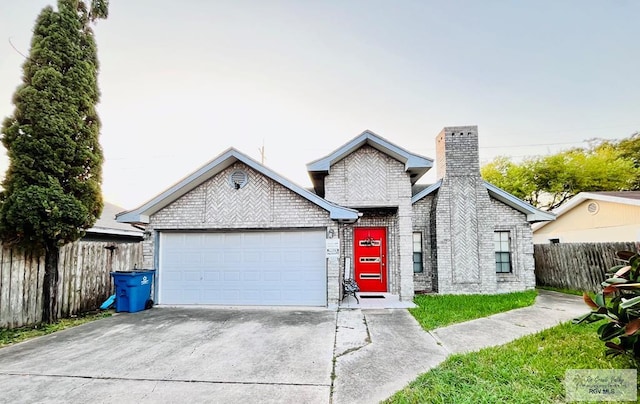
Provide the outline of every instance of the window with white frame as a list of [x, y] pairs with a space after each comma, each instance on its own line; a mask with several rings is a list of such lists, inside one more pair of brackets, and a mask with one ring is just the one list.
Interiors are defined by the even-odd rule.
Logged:
[[423, 263], [422, 256], [423, 258], [422, 241], [422, 232], [413, 232], [413, 267], [414, 273], [423, 273]]
[[494, 248], [495, 252], [496, 272], [499, 273], [512, 273], [512, 268], [510, 246], [510, 231], [494, 231]]

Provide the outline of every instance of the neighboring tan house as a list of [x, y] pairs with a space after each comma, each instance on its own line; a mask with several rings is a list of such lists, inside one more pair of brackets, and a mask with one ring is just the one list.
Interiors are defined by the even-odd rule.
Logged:
[[640, 241], [640, 191], [624, 191], [622, 192], [581, 192], [553, 211], [557, 216], [556, 221], [539, 223], [533, 226], [535, 244], [559, 243], [624, 242], [635, 241]]
[[436, 138], [438, 182], [427, 187], [415, 184], [433, 165], [433, 160], [410, 152], [369, 131], [364, 132], [330, 154], [306, 165], [313, 184], [313, 190], [304, 189], [235, 149], [231, 148], [137, 209], [119, 214], [117, 221], [147, 226], [144, 247], [145, 267], [157, 268], [157, 304], [284, 305], [336, 306], [342, 297], [342, 281], [354, 277], [362, 292], [397, 295], [402, 301], [411, 301], [416, 292], [461, 293], [495, 293], [529, 289], [535, 286], [531, 222], [553, 220], [554, 215], [542, 211], [483, 181], [480, 176], [477, 126], [446, 127]]

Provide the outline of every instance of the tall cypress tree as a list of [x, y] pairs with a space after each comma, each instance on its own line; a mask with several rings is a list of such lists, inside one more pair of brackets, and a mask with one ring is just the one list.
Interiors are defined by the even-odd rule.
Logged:
[[43, 286], [43, 322], [51, 322], [57, 319], [58, 256], [60, 247], [81, 237], [86, 229], [92, 226], [102, 212], [101, 179], [103, 156], [99, 141], [100, 121], [95, 107], [99, 100], [97, 48], [90, 25], [98, 19], [108, 17], [108, 0], [94, 0], [88, 5], [79, 0], [58, 0], [57, 11], [49, 6], [43, 9], [35, 23], [29, 55], [23, 65], [23, 78], [13, 97], [14, 113], [3, 121], [2, 142], [7, 150], [9, 166], [2, 184], [4, 189], [0, 195], [0, 235], [5, 245], [15, 246], [27, 251], [43, 254], [45, 258], [45, 270]]

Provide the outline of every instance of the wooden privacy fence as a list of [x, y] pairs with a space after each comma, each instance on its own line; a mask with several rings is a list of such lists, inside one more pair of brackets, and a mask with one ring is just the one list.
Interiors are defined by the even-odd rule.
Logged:
[[619, 242], [615, 243], [574, 243], [540, 244], [534, 244], [535, 272], [537, 285], [584, 291], [600, 291], [606, 273], [612, 266], [622, 263], [616, 259], [616, 252], [621, 250], [634, 251], [639, 250], [635, 242]]
[[[120, 270], [130, 270], [136, 267], [141, 268], [142, 260], [142, 243], [132, 243], [97, 241], [77, 241], [61, 248], [59, 256], [59, 278], [57, 300], [57, 311], [60, 318], [68, 317], [83, 312], [97, 309], [114, 292], [110, 272]], [[1, 259], [0, 264], [0, 328], [12, 328], [40, 323], [42, 317], [42, 286], [44, 274], [44, 258], [21, 253], [14, 249], [0, 248]]]

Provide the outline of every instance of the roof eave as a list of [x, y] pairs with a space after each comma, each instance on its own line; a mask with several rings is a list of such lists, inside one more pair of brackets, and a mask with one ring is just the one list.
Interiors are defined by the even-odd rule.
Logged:
[[353, 214], [349, 213], [341, 212], [331, 212], [330, 215], [330, 219], [340, 222], [345, 223], [353, 223], [357, 221], [360, 215], [356, 212], [354, 210]]
[[116, 217], [116, 221], [124, 223], [130, 223], [149, 224], [150, 216], [172, 203], [236, 162], [240, 161], [246, 165], [329, 212], [330, 218], [337, 220], [357, 220], [358, 216], [357, 211], [332, 204], [315, 194], [297, 185], [235, 149], [231, 148], [224, 152], [222, 154], [140, 207], [131, 211], [119, 213]]
[[442, 183], [442, 178], [435, 183], [429, 186], [420, 192], [412, 196], [411, 203], [413, 204], [417, 202], [428, 195], [436, 191], [440, 187]]
[[531, 223], [540, 222], [551, 221], [555, 220], [556, 215], [552, 213], [540, 210], [505, 191], [485, 181], [483, 181], [490, 194], [493, 198], [502, 202], [527, 215], [527, 221]]
[[141, 239], [144, 237], [144, 232], [135, 230], [125, 230], [115, 229], [96, 227], [92, 227], [85, 232], [88, 234], [99, 234], [116, 235], [133, 237], [137, 237]]
[[[604, 195], [596, 193], [586, 192], [580, 192], [559, 207], [553, 210], [553, 212], [558, 218], [587, 200], [592, 200], [604, 202], [617, 203], [634, 206], [640, 206], [640, 200], [626, 198], [618, 196]], [[548, 223], [541, 223], [534, 228], [538, 230], [546, 225]]]
[[238, 160], [235, 155], [237, 151], [231, 147], [212, 160], [173, 185], [166, 190], [139, 207], [130, 211], [119, 213], [116, 217], [116, 221], [124, 223], [135, 223], [148, 224], [150, 216], [181, 197], [203, 183]]
[[116, 220], [121, 223], [142, 224], [149, 224], [149, 215], [144, 215], [137, 213], [134, 211], [125, 212], [120, 214], [116, 216]]
[[417, 176], [413, 177], [411, 181], [415, 182], [431, 168], [433, 167], [433, 159], [411, 153], [400, 147], [395, 145], [371, 131], [367, 130], [346, 144], [324, 157], [307, 164], [307, 171], [310, 173], [329, 173], [331, 165], [345, 157], [365, 144], [368, 144], [374, 148], [402, 162], [405, 166], [405, 171], [410, 172], [414, 172]]

